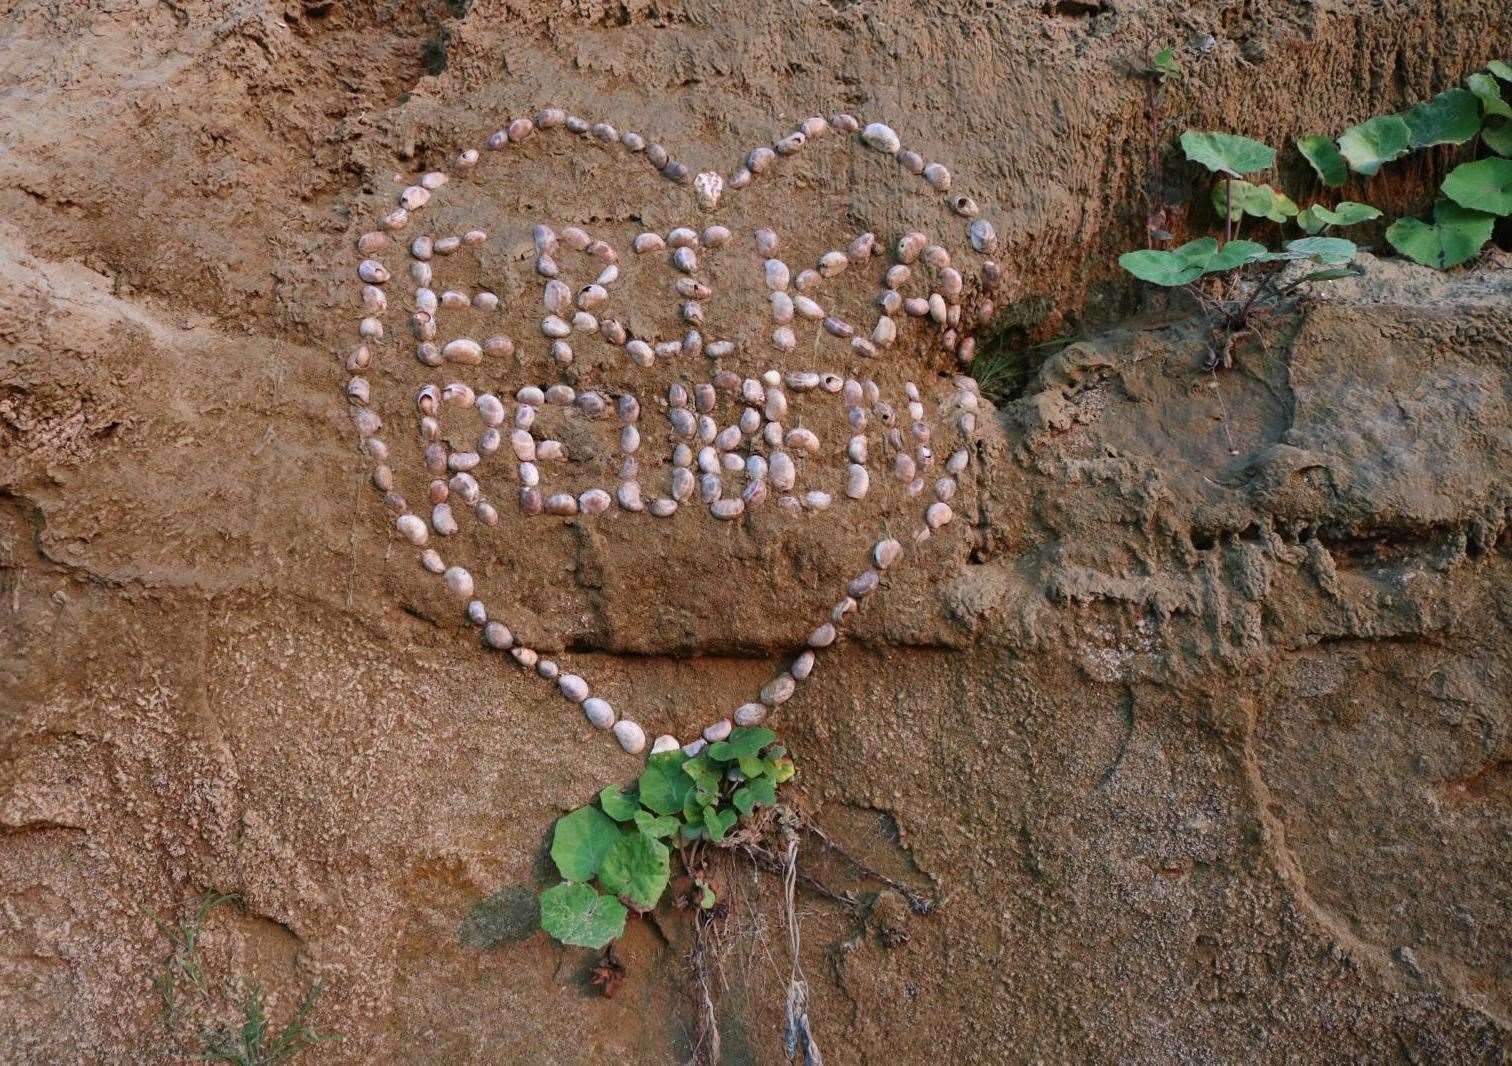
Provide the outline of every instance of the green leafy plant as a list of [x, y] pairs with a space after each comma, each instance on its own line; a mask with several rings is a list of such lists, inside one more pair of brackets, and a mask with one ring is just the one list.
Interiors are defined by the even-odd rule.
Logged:
[[673, 847], [677, 848], [685, 869], [694, 877], [698, 906], [706, 911], [717, 903], [713, 889], [696, 877], [697, 864], [689, 862], [688, 846], [706, 841], [717, 845], [728, 840], [740, 820], [776, 803], [778, 786], [792, 778], [795, 766], [771, 730], [761, 727], [742, 727], [692, 757], [679, 750], [651, 755], [636, 783], [628, 788], [613, 784], [600, 792], [596, 802], [577, 809], [557, 820], [549, 853], [564, 881], [543, 891], [540, 898], [541, 928], [563, 944], [599, 949], [621, 936], [630, 913], [648, 913], [658, 905], [671, 879]]
[[1321, 205], [1311, 205], [1297, 214], [1297, 223], [1308, 235], [1317, 234], [1332, 226], [1350, 226], [1379, 218], [1383, 215], [1379, 209], [1366, 204], [1349, 201], [1342, 201], [1330, 209]]
[[310, 987], [291, 1019], [276, 1032], [272, 1030], [266, 1014], [262, 989], [254, 984], [241, 1004], [243, 1023], [235, 1029], [222, 1028], [206, 1035], [203, 1057], [207, 1060], [235, 1064], [239, 1066], [269, 1066], [290, 1060], [308, 1047], [340, 1038], [318, 1033], [307, 1024], [322, 990], [321, 982], [317, 981]]
[[1179, 62], [1175, 57], [1175, 48], [1167, 47], [1157, 52], [1151, 59], [1148, 65], [1141, 73], [1163, 82], [1168, 79], [1179, 80], [1183, 75], [1183, 70]]
[[1430, 224], [1416, 218], [1398, 219], [1386, 232], [1387, 241], [1399, 252], [1420, 264], [1443, 270], [1463, 263], [1474, 257], [1493, 233], [1494, 217], [1485, 213], [1467, 210], [1449, 200], [1439, 200], [1434, 206], [1434, 222]]
[[179, 996], [179, 980], [183, 979], [200, 1000], [209, 995], [208, 983], [199, 954], [199, 942], [206, 920], [213, 909], [236, 899], [235, 895], [212, 890], [201, 894], [172, 924], [152, 914], [152, 921], [174, 948], [162, 972], [152, 980], [163, 1006], [164, 1012], [170, 1028], [177, 1023], [181, 1004]]

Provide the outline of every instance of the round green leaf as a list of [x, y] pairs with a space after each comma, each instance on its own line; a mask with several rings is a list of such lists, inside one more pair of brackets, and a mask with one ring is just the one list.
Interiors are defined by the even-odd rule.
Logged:
[[558, 820], [554, 831], [551, 856], [562, 876], [568, 881], [588, 881], [596, 874], [605, 855], [618, 841], [622, 835], [616, 823], [596, 807], [588, 806], [576, 810]]
[[1409, 150], [1411, 135], [1406, 122], [1398, 116], [1379, 116], [1344, 131], [1336, 141], [1340, 151], [1352, 170], [1365, 175], [1374, 175], [1386, 163], [1405, 155]]
[[682, 772], [700, 792], [706, 794], [705, 798], [718, 793], [722, 776], [722, 770], [706, 752], [686, 760], [682, 766]]
[[1142, 280], [1169, 287], [1186, 284], [1200, 277], [1207, 262], [1218, 249], [1216, 238], [1206, 237], [1189, 242], [1174, 250], [1168, 251], [1145, 250], [1126, 253], [1119, 257], [1120, 266]]
[[1512, 213], [1512, 159], [1489, 158], [1459, 165], [1444, 179], [1441, 192], [1460, 206], [1473, 211], [1480, 211], [1502, 216]]
[[739, 816], [735, 810], [721, 809], [706, 805], [703, 809], [703, 824], [707, 831], [711, 840], [715, 842], [721, 841], [726, 834], [737, 822]]
[[640, 809], [640, 801], [635, 790], [626, 791], [620, 785], [611, 785], [602, 790], [599, 795], [600, 805], [606, 814], [618, 822], [627, 822], [633, 819]]
[[669, 849], [644, 831], [623, 836], [605, 857], [598, 879], [604, 888], [638, 910], [644, 912], [654, 909], [670, 877]]
[[1215, 210], [1222, 216], [1226, 211], [1230, 211], [1230, 221], [1236, 221], [1246, 214], [1278, 222], [1282, 222], [1297, 213], [1297, 207], [1292, 200], [1269, 185], [1258, 185], [1237, 179], [1226, 179], [1215, 183], [1211, 197]]
[[653, 754], [648, 760], [639, 780], [638, 787], [640, 802], [655, 813], [663, 815], [675, 814], [683, 808], [684, 798], [692, 790], [694, 782], [683, 769], [686, 758], [680, 751]]
[[1350, 201], [1343, 201], [1331, 209], [1322, 205], [1312, 205], [1302, 211], [1297, 217], [1298, 224], [1309, 234], [1316, 234], [1326, 226], [1349, 226], [1381, 217], [1381, 212], [1371, 205]]
[[1465, 81], [1472, 93], [1478, 98], [1487, 117], [1495, 116], [1512, 119], [1512, 108], [1502, 99], [1499, 85], [1495, 79], [1486, 74], [1479, 73], [1470, 75]]
[[1204, 266], [1204, 273], [1216, 273], [1234, 269], [1259, 260], [1267, 253], [1264, 245], [1252, 241], [1242, 240], [1230, 240], [1221, 249], [1208, 259]]
[[1437, 95], [1432, 100], [1420, 103], [1400, 115], [1409, 130], [1411, 147], [1418, 148], [1446, 144], [1462, 144], [1469, 140], [1479, 131], [1481, 124], [1481, 106], [1474, 94], [1463, 89], [1453, 88]]
[[1354, 257], [1358, 249], [1354, 242], [1341, 238], [1315, 236], [1285, 242], [1283, 248], [1292, 259], [1312, 259], [1327, 265], [1341, 265], [1350, 262]]
[[1211, 171], [1237, 177], [1274, 166], [1275, 150], [1261, 143], [1242, 136], [1223, 133], [1188, 130], [1181, 135], [1180, 142], [1187, 158], [1204, 166]]
[[1348, 179], [1348, 166], [1331, 139], [1325, 135], [1311, 134], [1299, 138], [1296, 143], [1301, 154], [1306, 158], [1325, 185], [1332, 187], [1342, 186]]
[[770, 729], [758, 726], [738, 727], [732, 733], [729, 739], [730, 748], [735, 758], [755, 756], [764, 748], [775, 740], [776, 734]]
[[1488, 123], [1482, 130], [1482, 138], [1484, 143], [1494, 151], [1503, 156], [1512, 156], [1512, 121], [1502, 120], [1497, 120], [1493, 123]]
[[1472, 258], [1491, 236], [1495, 220], [1491, 215], [1463, 209], [1448, 201], [1440, 201], [1435, 207], [1435, 223], [1430, 225], [1418, 219], [1408, 218], [1399, 220], [1386, 230], [1386, 239], [1398, 252], [1423, 265], [1442, 270], [1458, 265]]
[[563, 944], [599, 949], [622, 934], [628, 911], [617, 899], [602, 895], [589, 885], [567, 882], [544, 891], [540, 898], [541, 925], [543, 930]]

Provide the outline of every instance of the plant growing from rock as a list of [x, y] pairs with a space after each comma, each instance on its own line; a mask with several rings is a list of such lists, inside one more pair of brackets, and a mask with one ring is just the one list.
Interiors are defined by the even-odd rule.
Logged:
[[541, 928], [563, 944], [599, 949], [621, 936], [630, 913], [644, 914], [657, 907], [671, 879], [671, 857], [674, 847], [695, 886], [697, 908], [709, 911], [717, 901], [692, 850], [704, 841], [717, 845], [726, 841], [741, 819], [776, 803], [778, 786], [793, 777], [794, 765], [769, 728], [742, 726], [693, 757], [679, 750], [652, 755], [635, 785], [627, 789], [614, 784], [601, 791], [596, 802], [570, 812], [556, 822], [550, 854], [564, 882], [543, 891], [540, 898]]

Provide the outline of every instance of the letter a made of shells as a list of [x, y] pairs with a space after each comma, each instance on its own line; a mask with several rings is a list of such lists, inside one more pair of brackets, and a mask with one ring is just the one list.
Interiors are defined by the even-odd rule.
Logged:
[[[804, 394], [842, 404], [849, 429], [843, 497], [854, 502], [871, 492], [874, 474], [921, 504], [919, 524], [907, 540], [884, 536], [871, 545], [865, 568], [843, 584], [836, 602], [783, 669], [745, 703], [718, 718], [687, 742], [666, 734], [653, 740], [652, 753], [681, 747], [691, 755], [739, 726], [760, 723], [813, 676], [819, 654], [838, 640], [850, 616], [876, 592], [891, 567], [953, 519], [951, 501], [974, 452], [978, 399], [975, 381], [960, 371], [942, 409], [956, 444], [940, 454], [917, 384], [908, 381], [895, 406], [865, 373], [791, 366], [801, 327], [829, 336], [857, 366], [881, 358], [910, 318], [932, 327], [963, 370], [974, 356], [971, 323], [988, 320], [1000, 269], [983, 258], [969, 314], [962, 316], [967, 284], [945, 247], [919, 231], [885, 242], [865, 232], [800, 269], [784, 260], [777, 232], [762, 228], [751, 235], [761, 266], [749, 284], [771, 304], [770, 345], [789, 365], [746, 378], [718, 366], [744, 342], [706, 334], [704, 304], [715, 294], [699, 263], [735, 239], [721, 224], [638, 233], [629, 244], [636, 260], [657, 259], [672, 273], [681, 337], [640, 337], [607, 312], [622, 269], [616, 248], [580, 228], [537, 225], [532, 235], [535, 272], [543, 279], [541, 335], [558, 367], [573, 362], [573, 343], [597, 337], [639, 369], [675, 359], [708, 362], [708, 381], [669, 386], [663, 407], [673, 442], [666, 493], [647, 492], [641, 481], [642, 401], [630, 392], [611, 397], [562, 384], [527, 385], [503, 397], [443, 378], [448, 371], [512, 357], [516, 343], [505, 334], [438, 340], [438, 319], [445, 310], [499, 311], [502, 298], [491, 292], [434, 291], [433, 261], [485, 245], [484, 230], [412, 236], [407, 249], [413, 293], [408, 325], [420, 364], [441, 372], [414, 397], [429, 484], [428, 514], [414, 512], [397, 490], [368, 375], [374, 355], [385, 343], [386, 288], [394, 274], [381, 258], [453, 178], [434, 170], [400, 192], [397, 206], [357, 240], [362, 309], [356, 348], [343, 355], [353, 417], [397, 534], [420, 550], [420, 562], [458, 599], [484, 643], [551, 684], [597, 729], [611, 732], [625, 752], [638, 754], [648, 745], [644, 728], [591, 690], [587, 680], [527, 646], [484, 603], [467, 568], [448, 564], [434, 544], [458, 532], [461, 512], [490, 527], [500, 518], [474, 472], [497, 454], [516, 468], [518, 507], [524, 515], [597, 516], [611, 509], [664, 520], [686, 509], [706, 508], [715, 520], [736, 522], [756, 507], [775, 507], [796, 519], [838, 503], [829, 491], [797, 488], [797, 462], [818, 456], [821, 442], [813, 430], [790, 424], [789, 407]], [[829, 137], [888, 155], [965, 227], [966, 243], [978, 257], [995, 255], [998, 236], [970, 197], [953, 190], [949, 169], [905, 148], [893, 128], [840, 114], [809, 119], [774, 143], [753, 148], [731, 174], [697, 173], [642, 136], [548, 107], [532, 119], [518, 118], [454, 160], [458, 180], [465, 180], [486, 159], [540, 135], [564, 135], [637, 154], [669, 181], [691, 186], [701, 209], [713, 211], [726, 191], [743, 189], [813, 142]], [[553, 408], [618, 428], [618, 482], [574, 493], [545, 490], [543, 469], [569, 460], [564, 443], [541, 434], [535, 418]], [[846, 271], [868, 270], [874, 258], [885, 265], [873, 323], [853, 323], [820, 303], [826, 282]], [[481, 428], [471, 450], [455, 450], [444, 438], [440, 421], [447, 413], [476, 417]], [[597, 274], [576, 290], [561, 278], [569, 258], [585, 259]], [[722, 398], [741, 410], [737, 419], [721, 427], [716, 416]], [[881, 468], [873, 467], [868, 422], [880, 431]]]

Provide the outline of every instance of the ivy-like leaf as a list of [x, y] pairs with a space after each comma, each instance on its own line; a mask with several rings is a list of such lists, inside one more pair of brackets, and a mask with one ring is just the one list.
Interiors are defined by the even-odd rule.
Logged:
[[1465, 82], [1472, 93], [1478, 98], [1486, 116], [1494, 116], [1512, 119], [1512, 108], [1502, 99], [1500, 87], [1496, 80], [1487, 74], [1479, 73], [1470, 75]]
[[1297, 214], [1297, 206], [1292, 200], [1269, 185], [1257, 185], [1238, 179], [1226, 179], [1215, 183], [1212, 193], [1212, 204], [1221, 217], [1231, 207], [1230, 221], [1237, 221], [1246, 214], [1280, 223]]
[[1450, 201], [1441, 200], [1436, 203], [1434, 211], [1435, 222], [1431, 225], [1415, 218], [1400, 219], [1386, 230], [1386, 239], [1398, 252], [1423, 265], [1442, 271], [1472, 259], [1491, 236], [1495, 221], [1495, 216], [1462, 208]]
[[742, 816], [749, 816], [755, 808], [755, 798], [749, 787], [742, 787], [735, 790], [731, 798], [732, 802]]
[[780, 785], [792, 778], [796, 772], [796, 767], [792, 760], [784, 758], [777, 760], [773, 769], [768, 776], [775, 784]]
[[1409, 129], [1410, 145], [1415, 148], [1446, 144], [1462, 144], [1474, 137], [1481, 127], [1481, 106], [1474, 94], [1459, 88], [1452, 88], [1399, 114]]
[[1308, 234], [1316, 234], [1326, 226], [1349, 226], [1381, 217], [1381, 211], [1371, 205], [1350, 201], [1342, 201], [1331, 209], [1322, 205], [1312, 205], [1300, 212], [1297, 218], [1298, 223]]
[[671, 751], [650, 756], [639, 780], [638, 787], [640, 802], [653, 812], [663, 815], [676, 814], [682, 809], [685, 797], [693, 789], [693, 781], [684, 771], [686, 757], [679, 751]]
[[602, 895], [588, 884], [565, 882], [542, 892], [540, 899], [540, 919], [543, 930], [563, 944], [598, 949], [622, 935], [628, 911], [617, 899]]
[[1242, 136], [1224, 133], [1189, 130], [1181, 135], [1180, 142], [1187, 159], [1202, 165], [1212, 172], [1225, 174], [1235, 178], [1272, 167], [1275, 161], [1275, 150], [1264, 144]]
[[710, 910], [715, 904], [716, 900], [716, 896], [712, 888], [707, 884], [701, 881], [696, 884], [700, 891], [700, 895], [698, 903], [700, 908], [704, 910]]
[[1180, 63], [1176, 60], [1173, 47], [1168, 47], [1163, 49], [1154, 56], [1146, 73], [1162, 78], [1181, 78], [1182, 70]]
[[627, 791], [618, 785], [610, 785], [601, 791], [599, 795], [600, 805], [607, 815], [619, 822], [627, 822], [633, 819], [640, 809], [640, 802], [637, 792], [633, 789]]
[[644, 912], [654, 909], [670, 877], [669, 849], [658, 840], [642, 831], [623, 836], [605, 857], [599, 875], [602, 886], [639, 911]]
[[704, 806], [703, 811], [703, 823], [712, 841], [717, 842], [721, 841], [727, 833], [738, 821], [738, 815], [736, 811], [727, 809], [722, 810], [711, 806]]
[[741, 773], [748, 779], [752, 779], [762, 776], [766, 771], [768, 763], [759, 757], [749, 756], [738, 759], [738, 767]]
[[1301, 154], [1306, 158], [1325, 185], [1332, 187], [1342, 186], [1348, 179], [1348, 164], [1328, 136], [1320, 134], [1309, 134], [1298, 139], [1296, 143]]
[[773, 806], [776, 802], [776, 785], [772, 778], [768, 777], [753, 778], [746, 787], [753, 797], [756, 806]]
[[563, 878], [569, 881], [588, 881], [597, 873], [604, 856], [621, 836], [617, 824], [596, 807], [586, 806], [573, 811], [559, 819], [554, 830], [551, 856]]
[[1505, 157], [1512, 156], [1512, 121], [1504, 120], [1498, 120], [1493, 123], [1488, 123], [1482, 130], [1482, 139], [1485, 144], [1500, 155]]
[[1487, 158], [1457, 166], [1445, 179], [1442, 185], [1443, 194], [1464, 208], [1502, 216], [1512, 213], [1512, 160], [1501, 158]]
[[686, 760], [682, 765], [682, 773], [703, 792], [710, 796], [718, 793], [722, 776], [722, 769], [705, 753]]
[[1404, 155], [1409, 151], [1411, 136], [1407, 123], [1397, 115], [1376, 117], [1344, 131], [1337, 140], [1338, 148], [1352, 170], [1368, 176], [1377, 173], [1382, 165]]
[[636, 810], [634, 817], [634, 822], [639, 831], [659, 839], [668, 837], [677, 831], [680, 823], [677, 817], [669, 815], [663, 816], [654, 815], [644, 810]]
[[756, 726], [738, 728], [733, 731], [729, 739], [731, 750], [737, 758], [744, 756], [755, 756], [765, 747], [775, 741], [775, 733], [768, 728]]

